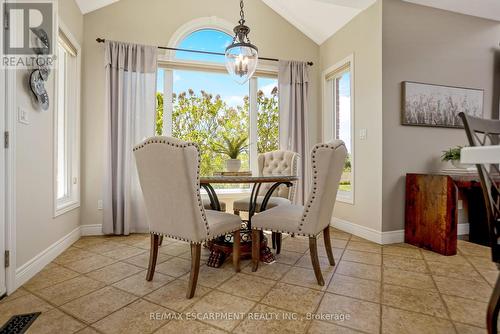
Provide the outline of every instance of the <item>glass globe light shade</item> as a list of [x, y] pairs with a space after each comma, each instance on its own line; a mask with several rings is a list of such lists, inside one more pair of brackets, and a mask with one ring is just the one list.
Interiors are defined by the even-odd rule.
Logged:
[[228, 72], [235, 81], [240, 84], [244, 84], [252, 77], [256, 70], [258, 62], [258, 51], [256, 47], [249, 43], [234, 43], [227, 48], [225, 54], [226, 60], [225, 64]]

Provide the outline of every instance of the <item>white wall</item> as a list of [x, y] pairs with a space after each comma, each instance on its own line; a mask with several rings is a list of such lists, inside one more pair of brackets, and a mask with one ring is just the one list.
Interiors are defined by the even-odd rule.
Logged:
[[[353, 54], [354, 58], [354, 156], [354, 164], [355, 192], [354, 205], [337, 201], [334, 210], [334, 217], [381, 232], [382, 221], [382, 80], [382, 1], [379, 1], [361, 13], [320, 46], [321, 72]], [[367, 129], [367, 140], [359, 140], [359, 129]]]
[[[17, 70], [16, 104], [27, 111], [30, 123], [28, 126], [17, 122], [16, 129], [16, 222], [16, 268], [21, 267], [27, 262], [46, 249], [55, 242], [66, 235], [79, 226], [79, 208], [53, 219], [53, 186], [54, 182], [53, 173], [53, 155], [54, 95], [54, 72], [52, 72], [46, 84], [47, 91], [51, 100], [51, 106], [47, 112], [41, 112], [33, 102], [33, 98], [28, 85], [29, 72], [25, 70]], [[83, 18], [74, 0], [59, 0], [59, 16], [79, 42], [82, 43], [83, 31]]]
[[[104, 46], [95, 42], [96, 37], [155, 45], [167, 45], [173, 33], [184, 24], [196, 18], [215, 16], [236, 23], [239, 13], [239, 7], [237, 1], [219, 0], [204, 1], [194, 0], [177, 1], [171, 0], [122, 0], [116, 3], [85, 15], [84, 20], [84, 45], [82, 130], [83, 138], [82, 146], [83, 160], [82, 168], [83, 178], [81, 218], [83, 225], [101, 224], [102, 220], [102, 211], [97, 211], [97, 203], [102, 197], [103, 170], [104, 116], [105, 94], [104, 79]], [[252, 28], [251, 39], [257, 45], [262, 56], [277, 58], [311, 61], [316, 62], [312, 69], [314, 78], [318, 78], [319, 49], [316, 44], [292, 26], [259, 0], [245, 1], [245, 11], [248, 25]], [[313, 88], [310, 119], [310, 138], [311, 146], [319, 140], [318, 124], [319, 104], [319, 90], [316, 84]]]

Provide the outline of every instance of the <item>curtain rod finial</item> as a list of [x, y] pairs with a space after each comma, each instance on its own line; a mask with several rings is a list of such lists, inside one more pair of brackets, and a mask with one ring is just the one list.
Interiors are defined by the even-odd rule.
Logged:
[[104, 43], [105, 41], [105, 39], [101, 38], [97, 37], [99, 38], [96, 38], [96, 41], [99, 43]]

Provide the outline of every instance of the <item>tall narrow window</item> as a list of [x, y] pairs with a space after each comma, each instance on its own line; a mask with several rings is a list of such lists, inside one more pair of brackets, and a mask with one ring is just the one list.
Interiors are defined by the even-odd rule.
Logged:
[[342, 173], [338, 194], [339, 200], [349, 202], [353, 202], [353, 189], [354, 185], [353, 170], [353, 141], [352, 124], [353, 120], [352, 95], [353, 92], [351, 62], [348, 61], [329, 72], [325, 77], [326, 83], [326, 94], [325, 98], [326, 112], [331, 114], [326, 118], [331, 124], [327, 127], [332, 129], [330, 137], [344, 141], [348, 151], [348, 155], [345, 162], [343, 174]]
[[60, 32], [57, 48], [57, 66], [55, 70], [56, 82], [56, 93], [55, 110], [54, 114], [55, 120], [54, 146], [55, 152], [55, 215], [61, 214], [79, 206], [79, 167], [80, 161], [79, 154], [79, 89], [80, 91], [78, 66], [79, 66], [78, 50], [62, 32]]

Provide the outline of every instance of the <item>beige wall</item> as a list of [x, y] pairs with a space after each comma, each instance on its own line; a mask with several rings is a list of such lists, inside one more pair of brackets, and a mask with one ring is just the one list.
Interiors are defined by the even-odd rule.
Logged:
[[[237, 2], [225, 0], [200, 1], [196, 0], [175, 1], [171, 0], [122, 0], [116, 3], [85, 15], [84, 47], [82, 129], [83, 137], [82, 147], [83, 161], [82, 224], [100, 224], [102, 220], [102, 211], [97, 211], [97, 203], [102, 197], [103, 166], [104, 120], [105, 91], [104, 82], [104, 46], [95, 42], [96, 37], [155, 45], [167, 45], [173, 33], [182, 25], [196, 18], [214, 16], [233, 22], [237, 20], [239, 12]], [[259, 0], [245, 1], [247, 22], [252, 27], [251, 39], [259, 48], [260, 54], [263, 56], [316, 62], [313, 68], [313, 77], [318, 78], [319, 49], [317, 45], [283, 19]], [[318, 127], [318, 99], [319, 89], [313, 86], [310, 120], [310, 137], [311, 145], [319, 140]]]
[[[493, 105], [494, 60], [500, 36], [500, 23], [478, 18], [411, 4], [396, 0], [384, 0], [383, 17], [383, 231], [399, 230], [404, 228], [404, 181], [406, 173], [417, 172], [437, 172], [443, 167], [440, 158], [441, 151], [457, 145], [463, 145], [467, 142], [464, 130], [401, 126], [401, 81], [411, 81], [485, 89], [484, 116], [490, 118]], [[495, 106], [499, 107], [497, 95]]]
[[[381, 180], [382, 170], [382, 27], [382, 2], [378, 1], [356, 17], [320, 46], [321, 71], [325, 70], [352, 54], [354, 55], [354, 82], [355, 86], [354, 109], [354, 152], [355, 194], [354, 205], [337, 201], [334, 211], [334, 217], [380, 231], [382, 223], [382, 202], [381, 198], [382, 190]], [[367, 129], [367, 140], [360, 140], [358, 135], [361, 128]]]
[[[18, 70], [17, 75], [17, 106], [23, 108], [28, 112], [30, 125], [16, 124], [16, 213], [17, 217], [16, 226], [16, 264], [18, 268], [47, 248], [52, 244], [79, 226], [79, 208], [58, 217], [53, 219], [53, 186], [54, 182], [53, 173], [53, 153], [54, 91], [54, 72], [52, 72], [46, 85], [51, 101], [51, 108], [45, 112], [38, 111], [28, 87], [29, 72], [25, 70]], [[73, 0], [59, 0], [59, 14], [61, 19], [81, 44], [83, 33], [83, 18], [77, 6]]]

